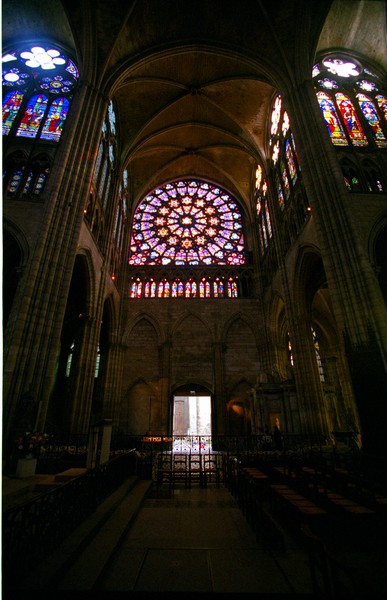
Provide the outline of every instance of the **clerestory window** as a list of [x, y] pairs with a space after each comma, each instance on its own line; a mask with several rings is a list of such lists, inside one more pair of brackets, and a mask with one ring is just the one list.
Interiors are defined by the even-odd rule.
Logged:
[[2, 56], [3, 71], [2, 75], [3, 95], [3, 136], [27, 138], [38, 138], [46, 141], [59, 142], [70, 105], [70, 100], [78, 79], [78, 71], [74, 62], [60, 50], [53, 46], [46, 46], [36, 45], [23, 47], [9, 51]]
[[288, 113], [284, 108], [281, 95], [277, 95], [273, 104], [270, 125], [270, 148], [274, 179], [276, 192], [280, 209], [284, 210], [290, 199], [300, 174], [300, 168], [294, 138], [290, 126], [290, 121]]
[[382, 88], [382, 83], [378, 74], [363, 66], [360, 61], [349, 57], [334, 55], [329, 55], [322, 58], [313, 68], [313, 78], [317, 97], [324, 120], [332, 143], [336, 146], [345, 146], [387, 148], [387, 97]]

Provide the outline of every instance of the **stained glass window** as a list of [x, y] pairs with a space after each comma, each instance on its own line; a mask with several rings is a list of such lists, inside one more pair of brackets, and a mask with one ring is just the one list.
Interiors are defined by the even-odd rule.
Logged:
[[129, 294], [129, 298], [225, 298], [239, 298], [238, 276], [218, 276], [214, 278], [205, 277], [198, 281], [191, 277], [184, 281], [180, 278], [175, 278], [169, 281], [164, 277], [157, 282], [152, 278], [142, 281], [140, 277], [133, 278], [130, 285]]
[[268, 247], [272, 234], [270, 215], [268, 206], [267, 193], [268, 188], [266, 179], [263, 176], [262, 166], [258, 165], [255, 173], [260, 175], [256, 179], [255, 202], [256, 200], [256, 211], [258, 230], [258, 237], [259, 241], [262, 255]]
[[363, 146], [368, 145], [368, 142], [358, 118], [352, 101], [345, 95], [341, 91], [335, 94], [337, 104], [348, 133], [354, 146]]
[[47, 106], [48, 100], [46, 96], [42, 94], [38, 94], [31, 97], [24, 112], [18, 129], [16, 133], [17, 136], [28, 137], [34, 138], [36, 135], [45, 112]]
[[11, 194], [16, 194], [19, 188], [23, 174], [23, 168], [15, 171], [12, 175], [9, 181], [7, 192]]
[[317, 92], [317, 97], [324, 119], [326, 125], [333, 144], [338, 145], [349, 145], [345, 135], [343, 127], [340, 122], [334, 105], [329, 95], [323, 92]]
[[290, 119], [288, 113], [283, 105], [280, 94], [275, 99], [272, 110], [270, 136], [271, 154], [272, 162], [274, 166], [274, 176], [276, 187], [279, 206], [283, 210], [292, 193], [292, 191], [296, 183], [300, 169], [290, 125]]
[[367, 96], [358, 92], [357, 97], [361, 109], [370, 126], [372, 133], [377, 145], [380, 147], [386, 147], [387, 145], [386, 138], [383, 132], [375, 106], [371, 99]]
[[360, 147], [375, 145], [380, 148], [387, 147], [387, 130], [385, 122], [387, 118], [387, 101], [386, 96], [380, 93], [381, 79], [377, 73], [372, 72], [355, 59], [337, 56], [327, 56], [318, 62], [314, 67], [312, 72], [318, 101], [333, 144], [339, 146], [346, 146], [350, 145]]
[[130, 246], [129, 265], [243, 265], [245, 261], [244, 242], [241, 213], [237, 203], [225, 190], [205, 182], [196, 180], [174, 181], [155, 189], [141, 201], [134, 214]]
[[19, 111], [21, 104], [23, 100], [23, 94], [20, 90], [16, 90], [7, 93], [3, 101], [3, 135], [7, 135], [11, 128], [15, 118]]
[[10, 135], [14, 122], [16, 126], [16, 136], [34, 138], [39, 136], [40, 127], [44, 122], [41, 138], [50, 141], [59, 141], [70, 104], [68, 99], [75, 88], [79, 76], [77, 68], [73, 61], [59, 50], [51, 46], [28, 46], [8, 53], [2, 56], [3, 68], [3, 87], [7, 92], [3, 97], [3, 135]]
[[378, 104], [381, 110], [384, 115], [384, 116], [387, 121], [387, 97], [381, 95], [377, 95], [376, 98]]
[[66, 120], [70, 104], [69, 100], [63, 97], [53, 101], [49, 109], [40, 138], [54, 141], [58, 141], [62, 133], [64, 121]]

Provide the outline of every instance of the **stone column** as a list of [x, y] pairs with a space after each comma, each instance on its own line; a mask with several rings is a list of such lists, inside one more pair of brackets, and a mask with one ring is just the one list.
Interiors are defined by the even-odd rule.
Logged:
[[47, 185], [42, 195], [43, 207], [40, 226], [40, 234], [19, 284], [10, 319], [7, 338], [5, 342], [3, 391], [4, 397], [4, 431], [12, 435], [15, 415], [21, 394], [29, 383], [34, 387], [40, 408], [36, 425], [40, 430], [44, 430], [47, 408], [55, 376], [56, 360], [60, 342], [61, 331], [83, 217], [83, 211], [88, 197], [103, 119], [107, 108], [107, 99], [97, 94], [94, 88], [83, 82], [75, 94]]

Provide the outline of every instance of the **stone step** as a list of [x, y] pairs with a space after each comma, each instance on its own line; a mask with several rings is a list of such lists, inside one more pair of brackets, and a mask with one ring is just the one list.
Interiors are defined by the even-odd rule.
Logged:
[[141, 480], [136, 476], [132, 476], [103, 502], [99, 506], [73, 533], [69, 535], [59, 547], [27, 576], [21, 584], [21, 589], [35, 590], [39, 589], [62, 590], [84, 590], [91, 589], [103, 571], [113, 553], [130, 528], [144, 500], [152, 488], [152, 480]]
[[87, 469], [85, 468], [71, 468], [55, 475], [55, 481], [58, 482], [65, 482], [80, 476], [86, 473]]

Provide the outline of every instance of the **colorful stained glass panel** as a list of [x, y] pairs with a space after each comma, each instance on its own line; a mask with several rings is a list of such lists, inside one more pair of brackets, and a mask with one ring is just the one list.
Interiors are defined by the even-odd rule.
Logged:
[[377, 101], [380, 108], [383, 112], [385, 118], [387, 121], [387, 99], [385, 96], [381, 95], [377, 95], [376, 98]]
[[29, 101], [25, 110], [18, 129], [16, 135], [23, 137], [35, 138], [39, 129], [40, 125], [45, 113], [48, 101], [46, 96], [42, 94], [32, 96]]
[[245, 263], [244, 242], [242, 227], [242, 219], [236, 203], [225, 191], [204, 182], [192, 180], [190, 181], [179, 181], [156, 189], [140, 203], [134, 215], [130, 248], [129, 264], [142, 265], [193, 265], [239, 265]]
[[6, 94], [5, 98], [3, 100], [3, 130], [2, 128], [3, 135], [8, 135], [14, 121], [19, 111], [23, 98], [23, 94], [20, 90], [16, 90]]
[[326, 93], [322, 92], [317, 92], [317, 98], [332, 142], [335, 145], [349, 145], [347, 140], [343, 129], [336, 112], [333, 102], [330, 97]]
[[353, 103], [347, 96], [340, 92], [337, 92], [335, 96], [341, 114], [352, 142], [356, 146], [364, 146], [368, 145], [368, 142], [358, 118]]
[[376, 144], [380, 147], [387, 147], [387, 141], [382, 129], [380, 123], [376, 109], [374, 104], [371, 99], [364, 95], [359, 93], [357, 97], [360, 107], [371, 128]]
[[59, 141], [62, 133], [64, 122], [66, 120], [70, 104], [66, 98], [60, 98], [53, 101], [49, 109], [40, 137], [43, 139], [55, 141]]

